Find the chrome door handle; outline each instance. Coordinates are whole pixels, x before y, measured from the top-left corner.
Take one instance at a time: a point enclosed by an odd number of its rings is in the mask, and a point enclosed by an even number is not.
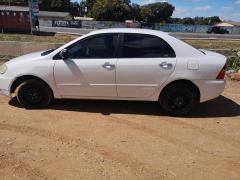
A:
[[[173,68],[173,64],[165,62],[161,62],[163,63],[159,64],[160,67],[164,69],[172,69]]]
[[[113,64],[108,63],[110,62],[106,62],[106,63],[102,65],[102,67],[108,70],[114,70],[115,69],[115,65]]]

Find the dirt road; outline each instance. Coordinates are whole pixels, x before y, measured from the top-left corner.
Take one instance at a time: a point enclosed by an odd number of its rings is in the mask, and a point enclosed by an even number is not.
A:
[[[20,108],[15,99],[11,100],[0,96],[0,179],[10,180],[15,179],[54,179],[58,180],[65,179],[73,180],[86,179],[142,179],[146,180],[153,179],[182,179],[187,180],[197,179],[236,180],[240,179],[240,82],[229,82],[228,86],[223,95],[216,100],[200,105],[191,116],[184,118],[174,118],[165,116],[158,112],[155,103],[103,101],[57,101],[47,110],[27,110]]]

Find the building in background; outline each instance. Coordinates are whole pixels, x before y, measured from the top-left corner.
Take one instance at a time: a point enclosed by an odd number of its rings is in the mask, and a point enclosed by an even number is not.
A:
[[[219,23],[214,26],[223,27],[240,27],[240,22],[229,21],[226,21]]]
[[[223,22],[216,24],[215,27],[216,27],[227,30],[229,33],[233,34],[235,30],[236,31],[238,30],[239,32],[240,26],[240,22],[228,21],[223,21]]]
[[[28,4],[13,4],[13,2],[10,6],[5,4],[6,3],[0,3],[0,31],[3,32],[30,32],[31,30],[31,26],[29,14],[29,8]]]
[[[68,12],[55,12],[45,11],[41,11],[37,14],[36,14],[38,17],[39,21],[57,20],[72,20],[72,17],[70,13]]]
[[[70,13],[68,12],[58,12],[42,11],[38,11],[40,12],[35,15],[39,18],[38,19],[40,24],[40,26],[50,27],[59,25],[60,27],[64,27],[68,26],[70,20],[71,22],[72,18],[72,17]]]
[[[28,0],[28,3],[19,3],[21,2],[15,3],[1,3],[0,1],[0,31],[3,32],[32,32],[36,29],[36,25],[38,21],[36,14],[40,12],[39,11],[38,0]]]

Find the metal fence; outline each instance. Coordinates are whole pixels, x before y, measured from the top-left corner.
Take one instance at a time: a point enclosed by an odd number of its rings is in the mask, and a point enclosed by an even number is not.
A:
[[[174,24],[155,24],[155,28],[154,29],[163,31],[168,32],[180,32],[197,33],[206,33],[209,28],[213,26],[207,25],[192,25]],[[240,27],[224,27],[224,29],[228,30],[231,34],[240,34]]]
[[[155,29],[158,30],[164,31],[167,32],[181,32],[198,33],[203,33],[207,32],[207,30],[212,26],[204,25],[190,25],[174,24],[155,24]]]
[[[206,33],[209,27],[212,27],[209,25],[194,25],[174,24],[161,24],[157,23],[153,24],[143,23],[137,23],[139,22],[133,23],[116,22],[110,21],[87,21],[83,20],[79,21],[71,20],[73,21],[62,20],[46,21],[40,20],[40,25],[44,27],[62,27],[73,28],[94,29],[115,28],[123,28],[127,27],[127,28],[131,27],[140,28],[145,28],[159,30],[167,32],[178,32],[199,33]],[[224,29],[226,29],[232,34],[240,34],[240,27],[227,27]]]

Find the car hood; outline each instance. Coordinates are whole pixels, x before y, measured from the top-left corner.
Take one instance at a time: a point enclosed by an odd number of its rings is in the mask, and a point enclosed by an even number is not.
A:
[[[18,62],[22,62],[36,60],[42,58],[41,54],[45,51],[39,51],[37,52],[31,53],[24,55],[14,58],[7,62],[7,64],[10,64]]]

